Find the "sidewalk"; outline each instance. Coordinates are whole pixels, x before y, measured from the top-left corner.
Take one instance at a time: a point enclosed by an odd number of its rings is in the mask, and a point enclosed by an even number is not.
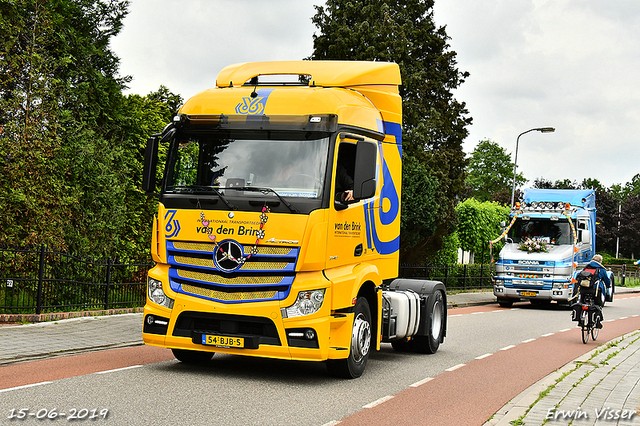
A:
[[[494,415],[484,426],[542,425],[545,421],[549,424],[568,424],[570,419],[561,417],[571,415],[581,418],[573,420],[572,425],[594,425],[600,413],[600,424],[640,424],[640,415],[635,415],[630,419],[602,419],[608,416],[628,416],[633,412],[640,412],[640,329],[614,340],[616,345],[602,345],[552,373],[517,396]],[[116,315],[84,317],[24,325],[4,325],[0,327],[0,367],[15,363],[106,349],[142,345],[142,312]],[[491,292],[448,294],[447,299],[449,309],[498,303]],[[630,289],[618,287],[616,293],[640,292],[640,288]],[[581,411],[581,407],[598,407],[598,414],[592,409]],[[556,418],[546,419],[550,412]],[[541,392],[545,392],[545,396],[539,399]],[[614,411],[605,411],[609,406]]]
[[[555,371],[514,398],[493,416],[484,426],[496,426],[557,424],[586,425],[604,424],[621,425],[640,424],[640,329],[613,340],[583,355],[572,362]]]

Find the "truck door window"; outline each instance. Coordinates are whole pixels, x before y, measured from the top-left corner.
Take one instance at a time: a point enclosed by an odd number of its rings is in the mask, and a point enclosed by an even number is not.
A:
[[[335,179],[335,200],[345,203],[349,203],[354,202],[353,195],[353,181],[355,166],[355,157],[356,147],[355,143],[343,142],[339,145]]]

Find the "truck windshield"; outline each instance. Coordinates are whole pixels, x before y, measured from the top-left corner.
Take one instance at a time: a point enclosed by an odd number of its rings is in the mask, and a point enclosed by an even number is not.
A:
[[[274,138],[267,132],[248,132],[231,132],[188,135],[179,135],[174,141],[171,148],[165,180],[165,193],[192,193],[221,195],[226,198],[250,197],[287,197],[311,199],[321,199],[324,185],[329,145],[329,138],[324,134],[313,139],[313,134],[296,132],[291,135],[283,133]]]
[[[509,236],[515,243],[519,243],[528,238],[534,238],[539,239],[549,244],[559,245],[572,244],[570,224],[566,220],[562,221],[553,221],[546,219],[536,219],[524,220],[519,216],[509,232]]]

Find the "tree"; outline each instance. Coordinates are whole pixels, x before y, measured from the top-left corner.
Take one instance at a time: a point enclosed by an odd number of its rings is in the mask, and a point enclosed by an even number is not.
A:
[[[598,252],[605,252],[614,255],[616,252],[616,241],[618,234],[618,223],[619,219],[618,208],[618,202],[606,188],[596,188],[596,209],[597,213],[596,228],[596,247]],[[592,188],[584,188],[587,189],[594,189]]]
[[[445,28],[435,26],[433,18],[433,0],[327,0],[325,6],[315,6],[316,13],[312,20],[321,33],[314,36],[314,51],[310,59],[361,60],[392,61],[399,64],[403,83],[400,90],[403,101],[403,161],[414,157],[437,183],[438,190],[433,195],[433,204],[437,209],[425,224],[417,223],[411,231],[420,238],[408,237],[406,227],[401,239],[414,241],[412,247],[404,246],[400,253],[403,261],[423,261],[425,256],[434,254],[442,245],[442,237],[452,231],[455,225],[455,204],[464,190],[466,160],[462,148],[462,142],[468,133],[466,127],[472,122],[464,103],[455,100],[451,92],[461,85],[469,74],[460,72],[456,66],[456,53],[450,50]],[[410,186],[423,180],[404,177],[403,192],[414,193],[420,189]]]
[[[475,256],[476,262],[485,262],[489,260],[489,249],[488,242],[499,236],[501,232],[500,222],[507,221],[509,217],[510,207],[496,202],[480,202],[474,198],[470,198],[460,203],[455,207],[458,214],[458,226],[456,232],[458,236],[461,248],[466,251],[474,252]],[[494,249],[498,253],[500,248],[498,244]]]
[[[130,78],[118,76],[118,59],[109,49],[109,39],[118,33],[127,12],[128,1],[108,0],[25,0],[0,3],[0,197],[2,240],[10,244],[46,244],[95,256],[118,255],[132,257],[149,250],[148,231],[154,205],[140,190],[142,162],[145,141],[149,134],[160,131],[171,118],[180,99],[163,87],[146,97],[133,96],[125,97],[121,93]]]
[[[466,183],[469,189],[469,197],[473,197],[480,201],[496,201],[505,204],[509,204],[513,181],[513,173],[514,165],[509,155],[504,148],[501,147],[496,143],[488,139],[480,141],[471,154],[467,171]],[[516,186],[520,186],[528,181],[521,173],[516,174]]]
[[[640,194],[633,194],[628,196],[622,205],[619,230],[620,242],[620,251],[626,258],[637,258],[640,253]]]

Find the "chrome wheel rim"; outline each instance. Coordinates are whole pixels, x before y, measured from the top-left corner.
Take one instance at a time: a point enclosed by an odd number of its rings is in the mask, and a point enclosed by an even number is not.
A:
[[[370,347],[371,337],[371,327],[363,313],[359,313],[354,320],[351,343],[351,347],[353,358],[356,362],[360,362],[368,355]]]

